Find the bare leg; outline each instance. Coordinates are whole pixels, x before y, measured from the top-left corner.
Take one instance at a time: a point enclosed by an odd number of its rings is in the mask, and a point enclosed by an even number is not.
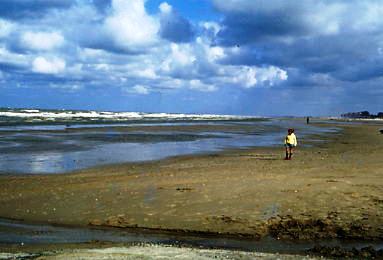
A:
[[[293,153],[293,148],[291,147],[289,147],[289,156],[288,158],[290,161]]]
[[[285,160],[288,160],[289,156],[289,148],[287,146],[285,147],[286,153]]]

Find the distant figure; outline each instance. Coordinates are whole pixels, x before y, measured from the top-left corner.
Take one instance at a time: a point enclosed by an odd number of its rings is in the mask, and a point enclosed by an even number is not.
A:
[[[306,119],[306,123],[309,124],[309,120],[310,120],[308,116]]]
[[[286,155],[285,160],[291,160],[291,159],[293,152],[294,147],[298,146],[297,145],[297,139],[294,133],[294,129],[288,129],[288,133],[286,137],[285,138],[285,143]]]

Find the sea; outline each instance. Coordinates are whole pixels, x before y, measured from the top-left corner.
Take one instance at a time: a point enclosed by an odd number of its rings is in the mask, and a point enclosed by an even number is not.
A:
[[[0,174],[58,174],[72,172],[83,169],[104,165],[158,160],[176,156],[215,153],[230,149],[246,149],[263,146],[283,146],[283,139],[288,128],[294,128],[301,146],[306,146],[318,140],[309,137],[336,131],[335,127],[325,128],[307,124],[304,119],[294,118],[274,118],[254,116],[156,113],[70,110],[19,109],[1,108],[0,113]]]

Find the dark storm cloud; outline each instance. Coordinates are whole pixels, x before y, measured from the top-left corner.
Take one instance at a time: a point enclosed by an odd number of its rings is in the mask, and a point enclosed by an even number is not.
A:
[[[162,14],[160,21],[160,30],[159,32],[161,37],[170,41],[179,43],[182,42],[188,42],[192,40],[195,34],[192,26],[190,22],[175,12],[169,12],[171,13]]]
[[[222,28],[218,34],[218,43],[225,45],[240,45],[249,43],[271,37],[294,36],[304,35],[310,31],[310,25],[302,21],[305,19],[305,9],[307,9],[307,3],[288,1],[270,1],[266,2],[261,0],[245,1],[244,0],[236,1],[231,0],[227,1],[221,1],[215,0],[214,2],[217,9],[222,12],[225,16],[222,23]]]
[[[369,60],[371,61],[366,61],[360,64],[351,66],[347,66],[343,69],[335,73],[335,76],[340,79],[350,81],[360,81],[377,78],[382,77],[383,77],[383,64],[382,60]]]
[[[306,73],[326,73],[338,79],[349,81],[355,81],[382,76],[383,61],[378,52],[378,43],[374,36],[368,36],[360,37],[357,35],[338,35],[334,36],[324,36],[306,39],[301,39],[296,41],[292,44],[275,41],[262,42],[258,44],[254,43],[248,46],[238,47],[241,51],[223,60],[226,64],[265,65],[273,65],[287,68],[291,67],[295,68],[299,68]]]
[[[39,18],[48,10],[56,8],[68,8],[73,5],[76,1],[68,0],[0,0],[0,17],[11,19]]]
[[[379,2],[375,1],[360,2],[356,1],[307,1],[303,2],[274,0],[269,1],[259,0],[235,0],[219,1],[214,1],[216,8],[224,14],[222,27],[215,40],[217,44],[227,46],[236,46],[238,50],[221,61],[226,64],[263,65],[273,65],[285,68],[294,68],[302,71],[301,75],[319,74],[327,74],[335,79],[347,81],[360,81],[372,78],[381,77],[383,73],[383,54],[382,49],[383,25],[379,15],[371,15],[371,11],[379,8]]]
[[[266,39],[270,37],[276,37],[292,35],[301,35],[307,30],[300,20],[292,14],[286,14],[285,11],[282,11],[271,14],[229,14],[223,21],[224,28],[218,33],[218,43],[224,45],[240,45]]]

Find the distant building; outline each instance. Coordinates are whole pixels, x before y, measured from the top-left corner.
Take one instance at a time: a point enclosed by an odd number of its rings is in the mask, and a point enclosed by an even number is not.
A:
[[[367,111],[361,111],[359,112],[349,112],[341,115],[341,117],[346,118],[365,118],[367,119],[372,118],[370,119],[377,118],[383,118],[383,112],[378,112],[380,113],[376,114],[377,115],[371,114]]]

